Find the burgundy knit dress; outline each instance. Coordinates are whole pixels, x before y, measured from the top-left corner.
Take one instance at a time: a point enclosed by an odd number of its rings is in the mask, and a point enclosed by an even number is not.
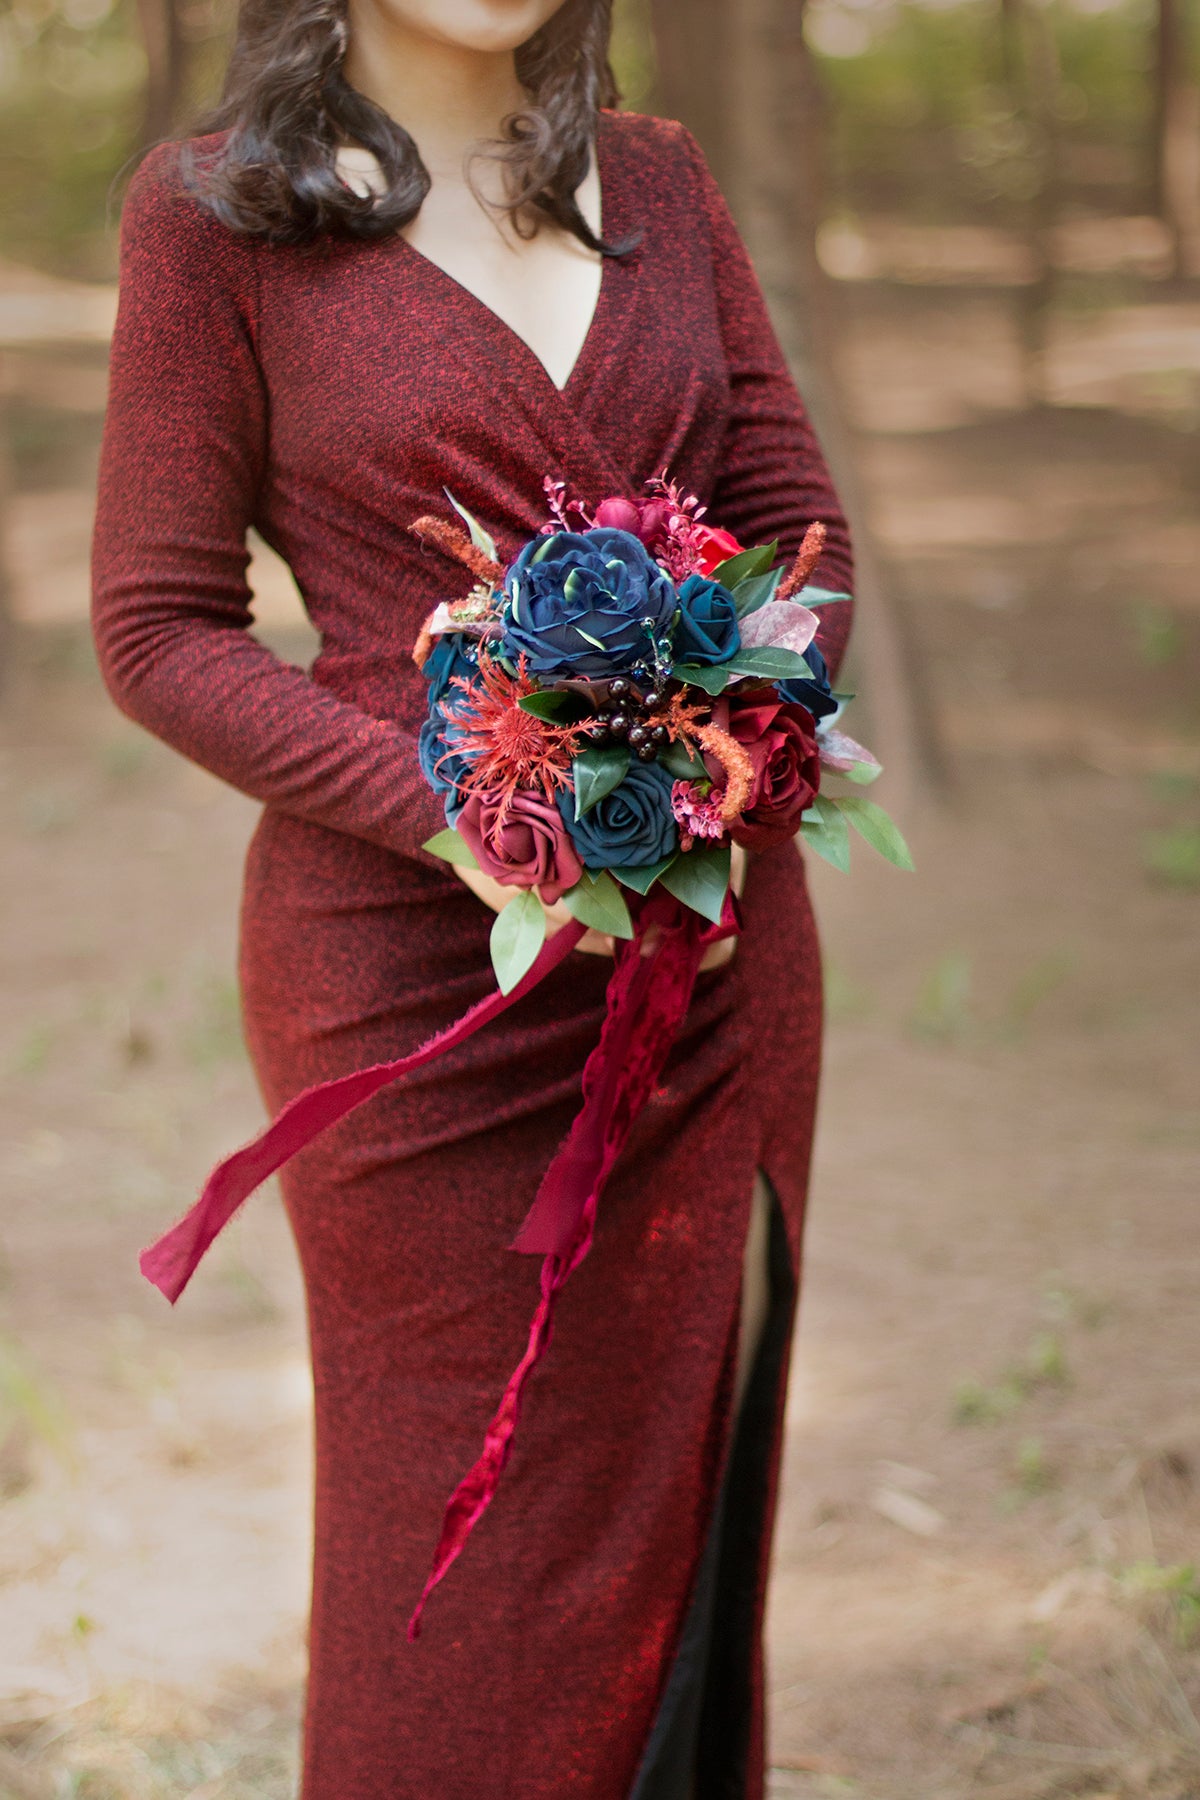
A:
[[[686,1795],[697,1755],[699,1796],[749,1800],[763,1793],[762,1610],[804,1212],[822,1021],[818,953],[800,854],[791,844],[751,857],[735,958],[700,976],[685,1026],[602,1200],[594,1249],[561,1298],[552,1348],[531,1382],[512,1458],[495,1501],[429,1607],[419,1642],[404,1638],[450,1491],[478,1454],[485,1425],[523,1346],[537,1291],[538,1263],[507,1248],[578,1105],[581,1072],[602,1021],[609,960],[578,952],[494,1025],[353,1114],[293,1160],[282,1183],[306,1281],[316,1404],[315,1540],[303,1800],[651,1800]],[[278,248],[230,231],[180,187],[174,146],[154,150],[133,179],[122,220],[121,283],[94,539],[95,632],[105,677],[120,708],[195,761],[266,804],[246,862],[240,967],[247,1039],[269,1109],[312,1083],[409,1051],[491,990],[488,909],[419,845],[445,822],[414,753],[426,693],[409,651],[430,607],[463,591],[463,572],[406,530],[420,514],[446,511],[445,485],[493,532],[505,558],[544,523],[543,475],[593,503],[667,469],[746,545],[778,539],[791,555],[814,518],[830,527],[818,584],[844,591],[852,581],[846,526],[743,247],[696,144],[677,123],[605,112],[597,130],[604,231],[610,242],[641,232],[636,250],[605,262],[597,311],[563,390],[511,328],[403,239]],[[311,674],[284,663],[252,636],[245,533],[251,525],[288,561],[323,646]],[[756,1165],[774,1190],[771,1313],[735,1431],[732,1404],[742,1259]],[[836,667],[850,619],[847,604],[829,609],[819,642]]]

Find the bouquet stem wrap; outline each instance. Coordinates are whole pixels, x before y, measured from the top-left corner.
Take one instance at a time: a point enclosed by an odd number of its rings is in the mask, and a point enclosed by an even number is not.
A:
[[[634,938],[617,941],[600,1040],[586,1062],[582,1079],[583,1103],[563,1144],[549,1166],[511,1249],[543,1257],[539,1297],[524,1354],[508,1382],[485,1437],[483,1453],[449,1498],[428,1581],[408,1624],[408,1638],[415,1641],[426,1601],[458,1556],[493,1497],[510,1454],[526,1381],[550,1345],[556,1296],[590,1250],[600,1194],[665,1061],[687,1009],[700,960],[707,945],[741,930],[737,902],[728,891],[719,925],[710,925],[662,889],[645,897],[636,910]],[[547,939],[529,972],[506,996],[497,989],[409,1055],[312,1086],[289,1101],[260,1135],[217,1165],[189,1213],[140,1254],[140,1271],[174,1304],[210,1245],[249,1194],[307,1144],[382,1089],[451,1048],[503,1013],[563,961],[583,934],[585,926],[574,920]]]

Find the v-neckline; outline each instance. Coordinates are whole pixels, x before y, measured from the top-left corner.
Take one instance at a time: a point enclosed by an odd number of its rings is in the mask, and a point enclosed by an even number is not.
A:
[[[587,362],[602,323],[612,285],[611,277],[614,265],[621,259],[606,256],[602,258],[599,284],[588,324],[571,367],[562,386],[555,382],[549,368],[526,338],[500,314],[462,281],[401,235],[399,241],[408,255],[422,264],[477,312],[492,332],[499,332],[559,399],[567,397]],[[597,117],[594,148],[600,191],[600,231],[612,233],[614,188],[611,159],[607,155],[607,121],[601,112]]]

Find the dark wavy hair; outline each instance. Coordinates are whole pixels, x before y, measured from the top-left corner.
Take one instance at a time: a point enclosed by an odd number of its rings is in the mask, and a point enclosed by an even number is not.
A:
[[[190,189],[230,228],[278,243],[306,244],[323,235],[379,240],[394,235],[418,213],[431,180],[409,131],[347,81],[341,68],[348,41],[347,0],[241,0],[235,37],[220,101],[191,127],[193,135],[224,134],[216,151],[201,151],[186,141],[181,147],[182,171]],[[580,211],[575,192],[586,174],[599,108],[618,105],[619,95],[609,59],[613,0],[565,0],[553,17],[516,51],[516,72],[529,97],[527,105],[503,119],[501,137],[481,149],[505,165],[506,205],[521,236],[534,236],[540,213],[603,255],[620,255],[631,246],[597,238]],[[335,171],[335,153],[344,141],[373,151],[385,178],[384,192],[363,195],[350,188]]]

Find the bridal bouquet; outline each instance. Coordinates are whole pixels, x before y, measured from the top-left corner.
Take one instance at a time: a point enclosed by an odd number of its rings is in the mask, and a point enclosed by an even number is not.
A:
[[[407,1626],[417,1637],[424,1608],[493,1498],[510,1453],[529,1376],[549,1348],[558,1294],[590,1250],[601,1194],[682,1025],[705,946],[740,931],[740,912],[730,887],[731,845],[760,849],[799,832],[812,848],[845,869],[850,826],[899,866],[912,867],[901,836],[883,810],[857,792],[831,798],[819,789],[830,773],[863,785],[881,772],[872,755],[837,728],[847,696],[833,693],[815,637],[821,609],[849,598],[811,585],[825,530],[812,524],[790,568],[775,566],[778,545],[744,548],[664,476],[649,483],[645,498],[606,498],[590,513],[547,478],[548,523],[505,568],[484,528],[450,497],[463,523],[423,516],[410,529],[465,565],[475,580],[466,595],[440,603],[425,621],[412,652],[429,684],[429,708],[417,748],[426,779],[443,795],[447,826],[424,847],[453,862],[472,865],[518,891],[495,919],[490,942],[498,986],[425,1043],[388,1061],[323,1081],[295,1096],[256,1138],[218,1163],[192,1209],[141,1254],[142,1272],[173,1301],[246,1196],[321,1133],[383,1089],[465,1041],[562,965],[589,926],[615,939],[599,1038],[581,1073],[581,1106],[510,1247],[541,1259],[539,1294],[524,1353],[505,1386],[478,1459],[449,1496],[428,1579]],[[562,900],[573,918],[547,939],[544,904]]]
[[[413,531],[463,563],[476,580],[466,597],[439,604],[426,621],[413,653],[429,684],[429,712],[418,741],[423,772],[443,798],[448,827],[423,847],[520,890],[495,919],[491,957],[502,992],[513,989],[543,947],[546,904],[561,900],[580,923],[622,939],[635,935],[626,892],[645,897],[656,884],[706,921],[720,924],[730,884],[731,845],[760,849],[797,833],[838,867],[848,867],[848,824],[899,866],[911,866],[901,835],[881,808],[860,795],[819,795],[823,772],[866,784],[881,772],[873,756],[836,727],[847,696],[833,694],[816,636],[821,608],[849,598],[808,584],[825,538],[823,525],[811,525],[792,567],[775,566],[778,544],[747,548],[706,519],[704,506],[663,477],[650,481],[645,499],[606,498],[591,512],[547,477],[548,523],[504,568],[488,533],[449,495],[466,528],[429,516],[414,522]]]

